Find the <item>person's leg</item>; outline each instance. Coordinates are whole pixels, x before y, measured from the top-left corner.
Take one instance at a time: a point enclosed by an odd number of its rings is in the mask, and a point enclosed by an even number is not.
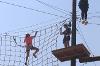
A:
[[[81,15],[82,20],[81,21],[83,25],[85,22],[84,18],[85,20],[85,13],[83,9]]]
[[[37,50],[33,53],[36,54],[39,50],[39,49],[35,47],[35,50]]]
[[[85,11],[85,20],[87,20],[87,11]]]
[[[26,49],[26,60],[25,65],[27,65],[27,61],[29,56],[30,50],[28,46]]]
[[[34,51],[33,55],[36,59],[36,53],[40,50],[36,47],[33,47],[32,45],[31,50],[35,50],[35,53]]]
[[[69,41],[66,41],[67,47],[69,47]]]
[[[66,37],[64,37],[63,40],[64,47],[67,48]]]
[[[67,47],[67,43],[65,41],[64,46],[66,49]]]
[[[85,11],[81,10],[81,17],[83,21],[84,19],[84,12]]]
[[[70,36],[68,36],[67,35],[66,40],[67,47],[69,47]]]
[[[33,53],[36,54],[39,50],[37,47],[33,47],[32,45],[31,50],[37,50]]]
[[[64,44],[65,48],[69,47],[69,41],[66,41]]]
[[[27,66],[27,62],[29,55],[30,51],[27,51],[26,54],[26,64]]]
[[[88,23],[87,18],[87,9],[85,12],[85,25],[89,24]]]

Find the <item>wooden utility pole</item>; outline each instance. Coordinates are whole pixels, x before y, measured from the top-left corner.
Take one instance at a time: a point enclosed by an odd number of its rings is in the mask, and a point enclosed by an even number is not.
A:
[[[71,44],[72,46],[76,46],[76,4],[77,0],[72,0],[72,39]],[[71,66],[76,66],[76,59],[71,59]]]
[[[53,55],[62,62],[71,60],[71,66],[76,66],[76,58],[80,60],[78,61],[81,63],[87,62],[100,61],[100,56],[90,57],[90,53],[87,49],[83,44],[77,44],[76,46],[76,6],[77,0],[72,0],[72,36],[71,40],[72,38],[71,43],[71,47],[58,49],[52,51]]]

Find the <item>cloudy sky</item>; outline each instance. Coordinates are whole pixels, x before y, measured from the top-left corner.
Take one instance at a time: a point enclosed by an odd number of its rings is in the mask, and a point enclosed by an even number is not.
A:
[[[71,16],[72,6],[72,0],[39,0],[44,2],[50,5],[49,6],[49,7],[40,3],[38,0],[0,0],[0,33],[4,33],[5,32],[18,30],[23,28],[24,27],[30,26],[36,24],[46,24],[53,23],[57,21],[58,21],[71,17],[70,14]],[[78,20],[77,23],[77,30],[78,28],[79,32],[77,32],[78,39],[77,43],[83,42],[85,45],[86,46],[88,45],[89,48],[95,56],[100,55],[99,41],[100,37],[100,7],[99,8],[100,4],[100,0],[89,0],[89,4],[88,19],[89,24],[87,25],[85,25],[81,24]],[[100,62],[96,62],[94,63],[89,63],[83,65],[85,66],[99,66],[100,64]],[[80,14],[80,9],[78,8],[78,4],[79,0],[77,0],[77,17],[81,17],[79,16]],[[81,66],[84,64],[77,63],[77,66]],[[70,64],[68,61],[68,65]]]

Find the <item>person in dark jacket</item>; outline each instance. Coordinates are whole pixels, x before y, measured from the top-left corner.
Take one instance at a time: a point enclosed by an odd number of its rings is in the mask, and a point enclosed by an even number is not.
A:
[[[69,24],[64,24],[64,28],[66,29],[62,32],[62,28],[60,28],[60,35],[64,35],[63,42],[63,43],[65,47],[65,48],[69,47],[69,44],[71,32],[70,24],[68,25]]]
[[[88,1],[89,0],[80,0],[79,3],[79,7],[81,11],[81,15],[82,23],[86,23],[84,22],[88,23],[87,20],[87,14],[89,6]]]

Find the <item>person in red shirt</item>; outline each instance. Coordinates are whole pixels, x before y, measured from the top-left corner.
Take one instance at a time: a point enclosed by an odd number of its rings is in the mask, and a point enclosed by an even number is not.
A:
[[[28,32],[25,37],[24,42],[26,45],[25,44],[26,50],[26,60],[25,65],[27,65],[27,61],[29,56],[30,50],[36,50],[33,54],[33,55],[36,59],[36,53],[40,50],[38,48],[34,47],[33,47],[32,43],[32,39],[35,38],[38,31],[37,30],[34,36],[30,36],[30,34]]]

